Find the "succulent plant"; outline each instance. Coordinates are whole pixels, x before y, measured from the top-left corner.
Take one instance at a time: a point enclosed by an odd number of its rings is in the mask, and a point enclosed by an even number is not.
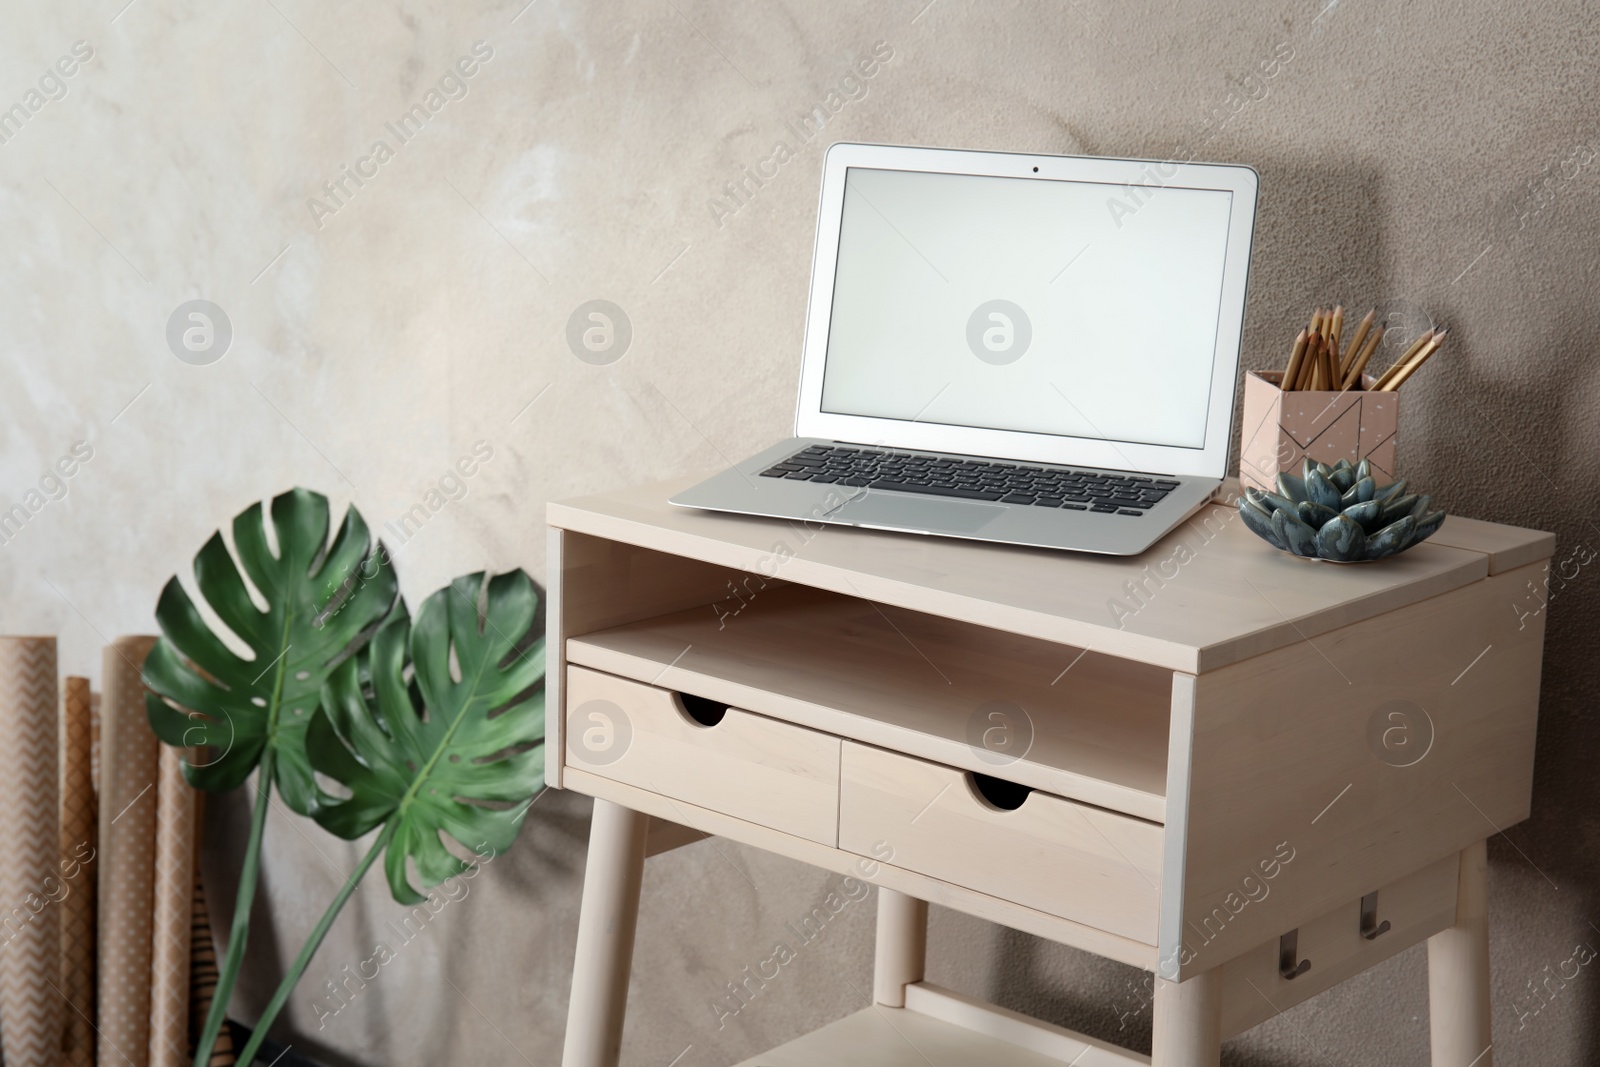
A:
[[[1332,466],[1306,459],[1300,475],[1278,473],[1276,494],[1249,487],[1238,501],[1238,510],[1246,525],[1268,543],[1299,556],[1343,562],[1372,561],[1396,554],[1432,535],[1444,522],[1445,512],[1433,509],[1431,496],[1408,493],[1405,478],[1381,487],[1376,485],[1368,460],[1352,466],[1347,458]]]

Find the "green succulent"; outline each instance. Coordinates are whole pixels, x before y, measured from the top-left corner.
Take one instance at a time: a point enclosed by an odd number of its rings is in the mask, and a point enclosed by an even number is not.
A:
[[[1300,475],[1278,473],[1276,494],[1249,487],[1238,501],[1239,513],[1249,528],[1268,543],[1299,556],[1344,562],[1371,561],[1399,553],[1431,536],[1444,523],[1445,511],[1433,509],[1430,495],[1408,493],[1405,478],[1381,487],[1373,479],[1370,463],[1365,459],[1353,466],[1344,458],[1332,466],[1307,459]]]

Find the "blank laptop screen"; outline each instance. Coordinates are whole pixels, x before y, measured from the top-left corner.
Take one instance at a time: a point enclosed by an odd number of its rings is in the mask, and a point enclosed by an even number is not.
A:
[[[1213,189],[1128,187],[1084,182],[849,168],[846,179],[821,404],[823,412],[1187,448],[1204,446],[1232,193]]]

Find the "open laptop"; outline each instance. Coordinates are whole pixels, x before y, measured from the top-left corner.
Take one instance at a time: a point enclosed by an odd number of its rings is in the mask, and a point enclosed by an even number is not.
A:
[[[672,498],[674,505],[1040,547],[1126,555],[1144,550],[1209,501],[1226,473],[1258,179],[1249,167],[835,143],[825,160],[794,436]]]

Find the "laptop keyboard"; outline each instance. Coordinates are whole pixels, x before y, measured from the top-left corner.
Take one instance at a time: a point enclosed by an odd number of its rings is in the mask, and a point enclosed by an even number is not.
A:
[[[883,449],[836,445],[811,445],[761,473],[762,477],[782,478],[954,498],[1133,516],[1142,515],[1180,484],[1175,480],[1100,471],[1085,471],[1039,465],[981,461]]]

